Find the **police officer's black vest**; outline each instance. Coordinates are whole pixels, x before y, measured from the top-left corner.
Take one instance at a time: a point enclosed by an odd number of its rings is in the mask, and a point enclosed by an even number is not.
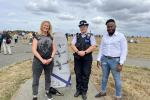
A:
[[[84,51],[88,49],[91,45],[90,36],[91,38],[91,33],[87,33],[86,35],[87,36],[83,38],[81,35],[83,35],[81,33],[77,33],[76,36],[77,41],[75,45],[79,51],[83,51],[82,50]],[[90,55],[92,53],[91,51]]]

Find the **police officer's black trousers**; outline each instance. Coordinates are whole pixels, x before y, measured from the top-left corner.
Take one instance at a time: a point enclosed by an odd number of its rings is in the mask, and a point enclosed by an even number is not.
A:
[[[76,59],[78,58],[74,57],[74,69],[76,76],[76,87],[77,91],[81,91],[84,95],[85,92],[85,95],[88,89],[88,85],[89,79],[91,73],[92,61],[92,55],[88,55],[88,57],[87,55],[85,59],[85,57],[80,57],[80,59]]]

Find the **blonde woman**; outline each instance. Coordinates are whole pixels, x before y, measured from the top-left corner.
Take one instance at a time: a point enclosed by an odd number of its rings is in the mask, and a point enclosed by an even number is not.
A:
[[[39,79],[41,75],[43,69],[44,69],[45,77],[45,89],[46,91],[45,96],[49,99],[47,100],[51,100],[52,98],[51,94],[49,93],[49,89],[51,81],[50,75],[51,76],[54,64],[53,59],[56,51],[54,38],[53,37],[52,26],[49,21],[43,21],[41,24],[41,25],[40,29],[38,33],[35,37],[33,41],[33,45],[32,49],[34,54],[33,65],[32,63],[33,79],[32,87],[33,91],[33,100],[37,100],[38,89],[39,83]]]

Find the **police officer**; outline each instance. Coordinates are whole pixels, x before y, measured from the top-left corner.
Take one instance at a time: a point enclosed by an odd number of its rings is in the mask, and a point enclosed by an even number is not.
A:
[[[92,62],[92,52],[97,46],[94,35],[91,33],[87,33],[88,27],[89,24],[84,20],[82,20],[79,22],[79,26],[81,33],[77,33],[71,43],[71,47],[75,53],[73,54],[74,56],[74,69],[76,76],[76,90],[77,90],[75,94],[74,93],[74,97],[78,97],[81,93],[82,95],[82,99],[85,100],[86,100],[87,96],[86,95],[88,88],[89,77],[91,72]]]

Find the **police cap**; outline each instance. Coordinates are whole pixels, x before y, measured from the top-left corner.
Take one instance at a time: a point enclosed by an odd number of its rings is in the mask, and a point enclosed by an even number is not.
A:
[[[79,27],[83,25],[88,25],[86,26],[90,25],[84,20],[81,20],[79,23],[78,27],[79,25]]]

